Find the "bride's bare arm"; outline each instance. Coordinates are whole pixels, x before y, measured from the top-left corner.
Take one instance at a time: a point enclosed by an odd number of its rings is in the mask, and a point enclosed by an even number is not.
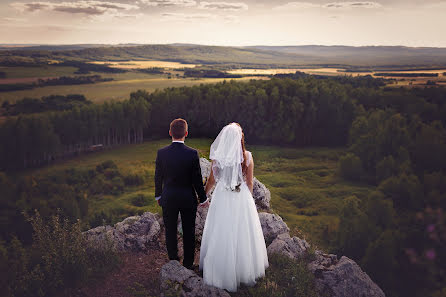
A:
[[[246,179],[247,185],[252,194],[253,192],[253,179],[254,161],[252,157],[251,158],[249,165],[247,169]]]
[[[215,179],[213,173],[212,164],[211,167],[210,175],[206,183],[205,190],[206,194],[208,195],[209,193],[212,189],[215,184]]]

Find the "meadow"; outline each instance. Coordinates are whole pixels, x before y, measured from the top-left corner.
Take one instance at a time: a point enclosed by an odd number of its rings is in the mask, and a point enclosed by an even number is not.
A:
[[[276,146],[247,145],[247,149],[252,151],[255,161],[255,176],[270,189],[272,196],[272,209],[285,219],[293,234],[305,237],[314,244],[325,249],[330,249],[338,227],[340,207],[344,198],[354,195],[360,198],[366,197],[372,188],[362,184],[355,184],[342,180],[337,173],[338,158],[344,154],[345,148],[288,148]],[[154,173],[156,153],[159,148],[169,144],[169,140],[149,141],[142,144],[123,146],[112,150],[88,154],[68,160],[62,161],[47,167],[25,171],[22,175],[41,177],[60,171],[72,168],[81,169],[94,169],[99,163],[113,159],[122,173],[141,172],[147,173],[148,178],[143,185],[126,188],[121,195],[105,195],[98,197],[94,197],[89,200],[89,218],[102,212],[107,213],[119,213],[119,220],[131,215],[148,211],[159,213],[162,209],[153,201],[154,191]],[[186,144],[199,150],[201,156],[208,159],[211,139],[188,139]],[[135,206],[132,199],[139,194],[150,197],[144,206]]]

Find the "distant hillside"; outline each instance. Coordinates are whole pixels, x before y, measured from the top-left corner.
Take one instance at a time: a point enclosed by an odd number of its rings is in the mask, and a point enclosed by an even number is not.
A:
[[[323,63],[343,64],[368,66],[397,65],[446,65],[446,48],[417,48],[398,46],[366,46],[362,47],[342,46],[329,46],[307,45],[305,46],[258,46],[246,47],[250,49],[258,49],[279,52],[286,54],[309,55],[314,59],[319,60]]]
[[[183,63],[233,65],[260,67],[293,67],[309,65],[323,65],[327,66],[348,65],[359,67],[386,66],[400,67],[404,66],[429,67],[446,67],[446,48],[413,48],[397,46],[373,46],[361,47],[339,46],[261,46],[239,47],[211,46],[184,44],[158,45],[144,45],[124,44],[122,45],[39,45],[28,47],[13,48],[0,46],[0,61],[19,57],[21,60],[25,57],[40,61],[47,59],[66,60],[97,61],[157,60],[174,61]]]

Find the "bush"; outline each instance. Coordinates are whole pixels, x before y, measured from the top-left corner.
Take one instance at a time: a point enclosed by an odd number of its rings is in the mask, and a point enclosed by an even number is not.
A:
[[[112,224],[112,219],[111,215],[108,215],[102,211],[99,213],[95,213],[92,219],[90,219],[89,224],[90,227],[93,228],[100,226],[103,226],[108,224]]]
[[[149,205],[151,201],[151,199],[148,195],[142,194],[138,194],[130,198],[130,203],[135,206],[140,207]]]
[[[136,186],[143,185],[145,181],[145,179],[143,175],[136,173],[131,173],[125,176],[124,177],[124,181],[126,186]]]
[[[96,171],[103,173],[105,169],[116,169],[118,168],[116,164],[112,160],[108,160],[96,166]]]
[[[402,174],[399,176],[393,176],[385,180],[379,185],[378,189],[393,200],[394,206],[398,209],[419,209],[423,202],[423,191],[422,186],[417,176],[411,175]]]
[[[364,171],[360,158],[354,154],[350,153],[348,153],[348,154],[340,158],[339,165],[339,170],[342,177],[348,180],[355,181],[360,181],[364,174]]]
[[[8,267],[6,276],[1,275],[3,280],[8,280],[6,291],[7,296],[57,296],[86,282],[87,279],[91,280],[116,267],[119,262],[118,256],[111,246],[107,244],[100,248],[89,243],[82,234],[80,220],[73,225],[66,219],[62,219],[58,213],[45,222],[37,211],[33,217],[27,217],[33,228],[33,242],[31,247],[24,247],[19,240],[13,239],[7,247],[0,247],[1,265]]]
[[[123,193],[124,189],[124,182],[122,178],[120,177],[114,177],[111,182],[112,187],[111,194],[115,195],[119,195],[119,194]]]
[[[103,171],[104,176],[108,179],[114,179],[116,177],[120,177],[121,175],[118,169],[114,168],[108,168]]]

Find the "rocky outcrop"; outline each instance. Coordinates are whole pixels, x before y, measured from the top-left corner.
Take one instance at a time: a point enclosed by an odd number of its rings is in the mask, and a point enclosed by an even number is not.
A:
[[[175,293],[171,296],[205,297],[227,297],[231,296],[225,291],[211,286],[206,285],[201,277],[191,270],[187,269],[177,261],[173,260],[164,265],[161,269],[160,276],[161,289],[165,292]]]
[[[276,214],[266,213],[259,213],[259,217],[263,233],[267,247],[271,243],[280,235],[289,233],[289,229],[285,222],[283,221],[281,217]]]
[[[384,293],[354,261],[344,256],[339,259],[336,255],[326,254],[316,250],[314,258],[308,265],[308,269],[315,275],[316,288],[320,291],[321,295],[333,297],[385,297]],[[147,212],[140,216],[130,217],[112,226],[98,227],[84,233],[88,239],[99,245],[110,242],[120,251],[146,251],[149,247],[158,245],[162,222],[160,216]],[[271,195],[268,189],[256,179],[254,179],[254,199],[258,210],[267,211],[258,213],[267,248],[268,255],[281,254],[293,259],[298,259],[305,256],[310,248],[308,242],[298,237],[291,237],[287,225],[280,216],[269,212]],[[185,268],[177,261],[170,261],[162,267],[160,277],[162,290],[168,295],[183,296],[229,296],[228,292],[204,284],[203,280],[192,271]],[[202,233],[209,208],[198,208],[196,220],[196,240],[201,241]],[[200,161],[203,177],[210,176],[210,162],[202,157]]]
[[[331,297],[386,297],[383,292],[357,264],[356,262],[344,256],[338,261],[336,255],[328,255],[318,251],[316,253],[316,260],[310,263],[308,266],[310,270],[315,276],[317,289],[323,294],[325,294]]]
[[[113,245],[118,251],[146,251],[149,247],[158,245],[158,241],[161,230],[161,227],[158,221],[159,216],[146,211],[143,215],[129,217],[121,222],[117,223],[114,227],[110,226],[102,226],[89,230],[84,233],[88,239],[98,245],[103,245],[109,243]]]
[[[298,259],[304,256],[307,251],[311,246],[304,240],[297,237],[290,237],[289,233],[284,233],[277,236],[274,240],[267,248],[268,255],[275,254],[281,254],[293,259]]]

